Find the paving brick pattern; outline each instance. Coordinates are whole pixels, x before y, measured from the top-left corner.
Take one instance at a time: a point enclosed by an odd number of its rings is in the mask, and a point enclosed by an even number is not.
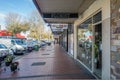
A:
[[[52,80],[63,79],[61,80],[68,79],[80,79],[78,80],[87,79],[94,79],[96,78],[92,76],[90,72],[89,72],[81,65],[77,63],[76,62],[76,61],[69,56],[59,45],[52,45],[50,46],[45,47],[45,50],[41,49],[38,51],[36,51],[27,55],[26,55],[23,57],[17,60],[17,62],[18,60],[20,65],[19,66],[20,70],[15,72],[16,73],[12,73],[9,68],[9,66],[6,71],[1,71],[0,73],[0,80],[7,78],[5,79],[20,80]],[[45,65],[31,66],[33,63],[37,63],[38,62],[45,62]],[[43,55],[45,54],[50,54],[48,55]]]

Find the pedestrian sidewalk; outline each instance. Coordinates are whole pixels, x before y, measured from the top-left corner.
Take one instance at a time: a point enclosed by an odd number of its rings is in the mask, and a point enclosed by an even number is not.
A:
[[[37,53],[37,51],[31,53],[17,60],[18,62],[19,60],[19,66],[20,70],[14,73],[11,72],[9,68],[5,71],[0,72],[0,78],[1,78],[0,80],[6,78],[6,79],[19,80],[17,79],[22,80],[51,80],[55,79],[53,80],[60,79],[95,79],[91,74],[91,73],[87,71],[84,67],[80,65],[73,59],[68,55],[67,54],[59,45],[53,45],[45,47],[45,49],[40,49]]]

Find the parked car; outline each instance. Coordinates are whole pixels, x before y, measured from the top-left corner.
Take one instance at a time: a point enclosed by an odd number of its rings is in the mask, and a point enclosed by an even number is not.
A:
[[[32,51],[33,50],[33,46],[32,42],[26,42],[28,50],[28,51]]]
[[[47,45],[51,45],[51,41],[47,40],[45,41],[44,41]]]
[[[22,46],[25,50],[26,53],[28,49],[27,45],[28,44],[20,39],[14,39],[15,43],[18,45]]]
[[[35,51],[36,46],[40,46],[39,45],[37,41],[32,41],[33,48]]]
[[[4,44],[0,44],[0,63],[3,59],[4,61],[4,59],[9,53],[9,49],[7,49],[7,48]]]
[[[8,49],[12,50],[14,54],[24,54],[26,52],[24,48],[24,46],[23,48],[20,44],[19,46],[14,39],[0,39],[0,42],[5,45]]]
[[[47,45],[46,44],[46,43],[42,41],[41,40],[40,47]]]

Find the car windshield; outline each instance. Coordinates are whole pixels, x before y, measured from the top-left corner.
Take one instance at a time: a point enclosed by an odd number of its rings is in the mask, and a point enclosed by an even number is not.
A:
[[[18,39],[14,40],[15,43],[19,45],[24,45],[22,44],[26,45],[24,44],[26,43],[21,40]]]
[[[24,44],[20,41],[17,41],[15,42],[19,45],[20,45]]]
[[[0,45],[0,49],[6,49],[7,47],[5,45],[1,44]]]

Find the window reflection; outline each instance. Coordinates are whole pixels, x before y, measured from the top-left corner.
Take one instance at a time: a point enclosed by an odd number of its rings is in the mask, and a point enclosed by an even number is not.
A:
[[[92,43],[93,35],[92,30],[92,26],[91,22],[92,24],[92,19],[88,19],[88,20],[79,26],[78,31],[78,53],[77,58],[81,60],[79,61],[82,61],[85,65],[91,69],[92,67]]]

